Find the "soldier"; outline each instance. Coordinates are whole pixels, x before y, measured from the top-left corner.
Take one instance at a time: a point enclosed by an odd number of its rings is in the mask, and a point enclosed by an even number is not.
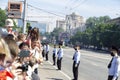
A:
[[[58,56],[57,60],[57,64],[58,70],[61,70],[61,64],[63,56],[63,51],[62,46],[63,45],[59,44],[59,49],[57,53]]]
[[[49,45],[50,44],[46,43],[46,61],[48,61],[48,57],[49,51]]]
[[[80,62],[80,57],[81,55],[80,50],[80,46],[76,45],[75,48],[74,46],[75,52],[73,56],[73,73],[74,79],[72,80],[78,80],[78,69]]]
[[[53,65],[57,64],[56,63],[57,49],[55,44],[54,46],[53,55]]]
[[[118,49],[114,46],[112,46],[111,50],[111,54],[112,58],[108,66],[109,71],[108,80],[117,80],[118,78],[118,77],[120,70],[120,57],[118,55]]]

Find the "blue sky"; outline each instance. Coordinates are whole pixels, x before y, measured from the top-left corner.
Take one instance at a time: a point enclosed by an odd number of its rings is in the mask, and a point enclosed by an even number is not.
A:
[[[107,15],[111,17],[111,18],[115,18],[120,16],[120,0],[27,0],[28,4],[32,5],[32,6],[34,7],[29,7],[31,6],[28,6],[28,10],[27,14],[31,16],[31,15],[34,16],[32,15],[50,16],[54,16],[54,15],[49,14],[47,13],[34,8],[32,8],[35,7],[36,7],[44,10],[50,12],[54,13],[61,16],[66,16],[64,15],[71,14],[73,12],[77,13],[79,15],[83,16],[84,18],[88,18],[93,16],[100,17],[98,16],[103,16]],[[8,0],[0,0],[0,6],[3,10],[7,5]],[[57,18],[60,16],[56,16],[54,17],[58,17]]]

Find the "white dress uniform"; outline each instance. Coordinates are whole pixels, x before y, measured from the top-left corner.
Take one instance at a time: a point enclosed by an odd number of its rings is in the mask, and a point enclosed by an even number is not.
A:
[[[112,80],[117,80],[118,76],[119,76],[120,68],[120,57],[116,56],[115,55],[112,59],[111,64],[109,68],[109,76],[112,77]]]
[[[56,63],[56,59],[57,53],[57,48],[54,48],[53,51],[53,65],[57,64]]]
[[[79,50],[75,51],[75,52],[73,56],[73,72],[74,80],[78,80],[78,69],[80,62],[80,58],[81,54]]]
[[[60,48],[57,53],[58,57],[57,60],[57,64],[58,70],[61,70],[61,64],[63,56],[63,50],[64,49]]]
[[[46,48],[46,61],[48,61],[48,57],[49,49],[49,45],[47,43]]]

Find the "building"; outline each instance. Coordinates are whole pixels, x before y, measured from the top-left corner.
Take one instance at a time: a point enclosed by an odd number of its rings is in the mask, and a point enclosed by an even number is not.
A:
[[[59,28],[61,27],[65,32],[66,30],[66,21],[64,20],[57,20],[56,23],[56,27]]]
[[[42,33],[48,32],[47,31],[48,24],[43,22],[31,21],[29,21],[29,22],[32,27],[36,27],[40,29],[38,30]]]
[[[119,17],[112,19],[106,22],[109,23],[114,23],[120,25],[120,17]]]
[[[65,18],[66,22],[66,31],[70,33],[73,33],[75,29],[80,29],[80,31],[83,31],[85,29],[83,28],[85,24],[84,18],[81,16],[74,13],[73,13],[69,15],[66,15],[66,20]]]

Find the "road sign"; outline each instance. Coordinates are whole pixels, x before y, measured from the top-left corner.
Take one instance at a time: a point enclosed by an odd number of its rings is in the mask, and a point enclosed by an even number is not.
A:
[[[14,19],[18,18],[21,18],[22,10],[22,2],[18,2],[14,1],[16,2],[9,1],[8,4],[8,17],[11,18],[16,18]]]

